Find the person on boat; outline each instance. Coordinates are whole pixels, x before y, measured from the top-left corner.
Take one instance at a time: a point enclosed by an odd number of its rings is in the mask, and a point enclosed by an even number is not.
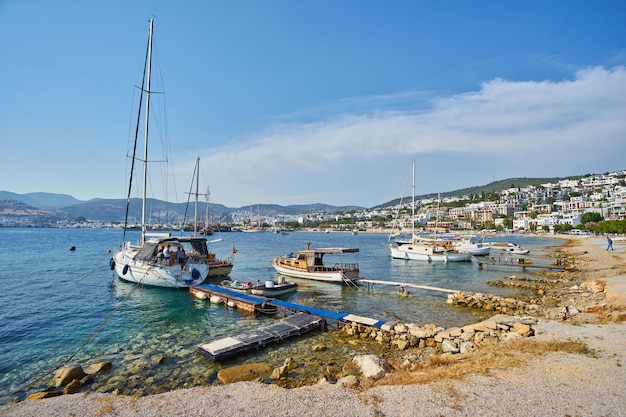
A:
[[[170,257],[170,251],[169,246],[164,246],[163,248],[163,252],[162,254],[165,261],[169,261]]]
[[[176,252],[176,257],[180,266],[181,266],[181,269],[184,269],[185,265],[185,253],[182,247],[179,247]]]

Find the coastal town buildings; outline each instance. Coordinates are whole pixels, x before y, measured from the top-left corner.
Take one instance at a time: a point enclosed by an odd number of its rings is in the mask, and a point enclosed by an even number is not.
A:
[[[416,200],[415,219],[411,218],[411,201],[404,200],[402,204],[341,212],[328,213],[322,210],[311,210],[307,213],[290,214],[280,213],[280,205],[271,211],[261,210],[256,206],[231,211],[229,219],[222,219],[221,224],[225,229],[231,226],[277,227],[289,224],[304,227],[313,224],[324,224],[332,230],[360,230],[387,229],[410,230],[413,222],[423,230],[432,231],[467,230],[483,229],[487,226],[510,230],[536,230],[553,231],[556,225],[580,226],[584,213],[596,213],[606,220],[626,220],[626,171],[621,171],[564,179],[554,183],[546,183],[523,187],[511,187],[486,196],[457,195],[438,198],[429,197]],[[47,211],[22,208],[18,201],[13,204],[5,204],[5,210],[0,212],[0,225],[7,227],[87,227],[121,227],[115,222],[90,219],[75,220],[42,220],[42,214]],[[180,225],[183,217],[174,219]]]

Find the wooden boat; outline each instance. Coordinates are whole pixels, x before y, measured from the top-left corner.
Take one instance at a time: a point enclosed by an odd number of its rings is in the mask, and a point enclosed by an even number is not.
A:
[[[286,294],[291,293],[297,290],[297,284],[292,282],[287,282],[283,276],[279,276],[277,281],[271,280],[267,280],[263,282],[259,280],[255,283],[251,282],[234,280],[223,280],[220,284],[221,287],[244,293],[267,297],[274,297]]]
[[[211,277],[222,276],[226,276],[232,271],[233,267],[234,256],[237,250],[233,247],[232,256],[227,259],[220,259],[216,257],[216,254],[210,251],[208,253],[207,262],[209,266],[208,276]],[[195,196],[194,218],[193,229],[193,236],[198,236],[198,198],[200,194],[199,191],[199,179],[200,159],[198,156],[196,163],[194,177],[195,175],[195,193],[188,193]],[[209,224],[208,211],[209,204],[208,197],[210,194],[207,188],[206,196],[207,200],[205,207],[207,211],[204,222],[205,225]],[[210,244],[223,241],[221,238],[208,241],[207,244]],[[205,230],[204,235],[205,237],[207,235]]]
[[[359,248],[346,248],[336,247],[311,249],[311,243],[308,241],[306,250],[300,251],[295,255],[291,254],[286,256],[275,258],[270,261],[271,264],[278,273],[291,277],[338,283],[351,283],[359,278],[359,267],[358,262],[347,263],[343,261],[343,255],[350,253],[355,254],[359,252]],[[328,262],[323,258],[328,255],[338,255],[339,259]]]
[[[121,249],[117,250],[110,261],[110,268],[114,270],[121,280],[145,285],[167,287],[190,287],[202,283],[208,275],[209,267],[207,262],[208,252],[206,237],[172,237],[168,234],[148,234],[146,216],[148,157],[148,139],[150,107],[153,29],[153,19],[149,20],[148,48],[146,58],[146,69],[141,91],[145,94],[144,139],[142,211],[140,243],[136,245],[126,241],[126,232],[130,226],[126,217]],[[165,252],[176,251],[182,248],[183,262],[173,262]],[[132,177],[131,175],[127,204],[131,202]],[[137,158],[133,157],[133,167]],[[138,124],[136,131],[139,132],[139,119]],[[135,146],[139,138],[135,137]],[[139,114],[143,107],[140,105]]]
[[[209,253],[208,258],[209,268],[210,266],[208,275],[209,277],[224,276],[229,275],[233,268],[233,263],[228,260],[216,258],[214,253]]]

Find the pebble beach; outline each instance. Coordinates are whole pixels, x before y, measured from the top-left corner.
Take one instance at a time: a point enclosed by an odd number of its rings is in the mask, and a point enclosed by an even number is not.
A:
[[[445,379],[424,384],[398,385],[376,385],[366,389],[355,389],[322,381],[316,385],[292,389],[281,388],[277,385],[245,382],[202,388],[182,389],[152,396],[138,397],[84,392],[39,400],[28,400],[0,407],[0,416],[203,416],[226,415],[267,416],[447,416],[626,416],[626,294],[626,242],[614,240],[614,251],[606,251],[606,239],[597,237],[577,237],[570,240],[563,250],[583,254],[579,263],[579,281],[600,281],[605,283],[601,298],[585,299],[570,298],[563,301],[581,312],[563,322],[559,306],[552,307],[534,326],[536,340],[561,341],[575,340],[584,343],[591,354],[556,352],[529,358],[521,366],[490,369],[480,374],[468,374],[455,380]],[[501,349],[506,349],[506,342],[501,342]]]

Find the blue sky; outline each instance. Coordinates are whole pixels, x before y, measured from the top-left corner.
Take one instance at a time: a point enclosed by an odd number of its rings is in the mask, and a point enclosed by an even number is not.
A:
[[[0,190],[25,193],[38,191],[69,194],[81,200],[96,198],[126,198],[129,150],[148,30],[148,18],[155,18],[155,61],[159,76],[152,90],[165,91],[167,125],[168,177],[161,178],[151,169],[148,196],[186,202],[196,158],[201,157],[200,192],[210,187],[210,201],[233,207],[262,203],[357,205],[370,207],[402,196],[412,159],[416,161],[418,194],[450,191],[512,177],[560,177],[626,169],[626,1],[392,1],[109,1],[105,2],[0,0],[0,142],[4,149],[0,158]],[[162,137],[151,137],[151,143],[161,145]]]

